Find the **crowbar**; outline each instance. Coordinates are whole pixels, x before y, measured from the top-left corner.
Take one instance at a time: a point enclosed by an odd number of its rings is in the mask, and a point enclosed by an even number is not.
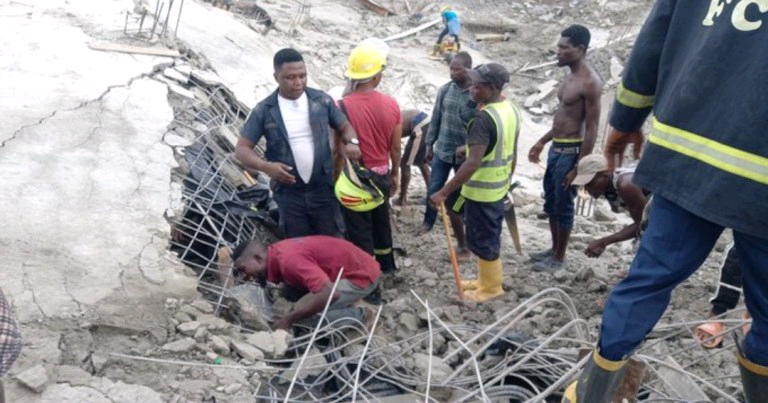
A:
[[[459,271],[459,267],[455,250],[454,248],[449,225],[449,220],[444,204],[440,202],[439,208],[444,226],[448,245],[448,248],[452,265],[456,284],[458,293],[459,300],[463,300],[463,288],[461,282],[461,276]]]

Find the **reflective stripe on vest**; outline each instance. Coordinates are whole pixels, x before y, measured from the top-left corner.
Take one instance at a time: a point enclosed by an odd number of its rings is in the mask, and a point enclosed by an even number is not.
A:
[[[695,159],[732,174],[752,180],[762,184],[768,184],[768,158],[741,150],[716,141],[660,122],[654,118],[652,123],[652,130],[647,141]]]
[[[625,106],[637,109],[642,109],[652,107],[655,101],[655,96],[651,95],[643,95],[627,89],[624,86],[622,81],[617,88],[616,97],[617,101]]]
[[[509,187],[509,183],[515,161],[515,147],[521,121],[521,116],[518,108],[509,101],[487,104],[483,110],[487,112],[494,122],[496,129],[496,142],[494,149],[484,155],[479,167],[468,181],[463,185],[461,194],[468,199],[481,202],[495,202],[504,197]],[[467,149],[469,153],[469,145]]]

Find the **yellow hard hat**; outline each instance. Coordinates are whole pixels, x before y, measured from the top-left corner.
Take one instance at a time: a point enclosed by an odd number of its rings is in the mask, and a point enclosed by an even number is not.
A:
[[[386,63],[385,58],[380,49],[370,44],[361,44],[354,49],[350,54],[345,75],[348,78],[354,80],[361,80],[373,77],[383,69]]]
[[[344,207],[353,211],[360,212],[370,211],[383,204],[385,200],[384,193],[371,181],[371,172],[366,169],[346,160],[346,163],[336,182],[334,190],[337,198]]]
[[[451,10],[451,7],[449,6],[444,6],[440,8],[440,13],[444,13],[443,12]]]

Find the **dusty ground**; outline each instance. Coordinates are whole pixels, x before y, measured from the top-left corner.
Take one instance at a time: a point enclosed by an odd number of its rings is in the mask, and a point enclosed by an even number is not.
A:
[[[421,11],[421,18],[404,15],[381,17],[350,0],[309,1],[304,17],[292,22],[300,2],[259,1],[276,23],[265,35],[252,31],[241,17],[197,0],[187,0],[177,37],[189,60],[92,51],[85,45],[96,40],[123,41],[124,11],[134,9],[133,2],[121,0],[99,2],[49,0],[40,2],[1,1],[0,13],[7,28],[1,39],[8,55],[1,67],[8,84],[1,90],[0,168],[4,201],[0,210],[4,230],[0,240],[6,257],[0,265],[3,288],[14,302],[26,339],[24,352],[5,381],[10,402],[116,402],[249,401],[259,381],[250,371],[149,363],[110,356],[114,353],[210,363],[218,355],[228,364],[250,364],[256,358],[229,351],[232,343],[245,337],[208,315],[210,306],[195,302],[194,277],[167,250],[171,231],[162,214],[178,202],[178,185],[170,184],[170,171],[177,165],[172,148],[187,142],[166,136],[180,102],[157,73],[170,66],[211,67],[243,104],[251,105],[274,89],[270,59],[275,50],[290,45],[305,53],[313,86],[327,89],[343,83],[342,70],[349,50],[361,39],[392,35],[436,17],[436,5],[411,0],[412,12]],[[628,219],[615,215],[600,201],[593,216],[577,218],[568,254],[570,270],[552,275],[531,272],[525,253],[549,247],[547,223],[534,217],[541,209],[540,182],[544,169],[521,159],[516,174],[522,185],[515,193],[524,254],[516,255],[508,234],[503,237],[506,296],[487,305],[457,304],[441,223],[429,234],[415,239],[412,234],[421,221],[425,185],[414,170],[409,204],[397,210],[395,243],[409,253],[398,260],[401,270],[385,281],[383,321],[379,333],[396,341],[414,330],[403,326],[403,313],[418,314],[410,289],[443,309],[446,321],[487,324],[527,297],[549,287],[559,287],[568,293],[595,333],[599,322],[602,301],[632,259],[632,245],[612,245],[600,259],[587,259],[582,252],[590,240],[619,229]],[[594,37],[589,59],[606,80],[603,114],[607,114],[617,71],[652,1],[644,0],[504,2],[459,0],[452,3],[465,21],[464,47],[478,62],[503,61],[512,71],[549,62],[561,29],[571,23],[583,23],[592,29]],[[391,43],[390,64],[381,90],[395,96],[403,107],[431,108],[436,89],[449,79],[447,66],[424,57],[440,30],[435,27]],[[708,308],[707,300],[717,281],[717,264],[725,244],[725,236],[703,268],[674,292],[665,323],[701,320]],[[522,105],[548,81],[560,79],[566,72],[550,65],[514,75],[506,95]],[[527,106],[520,147],[522,154],[547,130],[556,101],[550,94]],[[733,359],[722,354],[694,365],[693,371],[706,378],[735,374]],[[562,323],[562,316],[538,314],[517,330],[537,337],[553,333]],[[13,378],[41,364],[48,378],[37,394]],[[474,33],[511,32],[509,42],[474,42]],[[176,326],[194,320],[204,323],[205,332]],[[694,344],[685,333],[671,347],[682,348]],[[463,264],[462,271],[467,278],[475,273],[474,264]],[[212,334],[225,341],[226,349],[214,342]],[[131,16],[133,31],[139,23]],[[693,357],[706,357],[697,350]]]

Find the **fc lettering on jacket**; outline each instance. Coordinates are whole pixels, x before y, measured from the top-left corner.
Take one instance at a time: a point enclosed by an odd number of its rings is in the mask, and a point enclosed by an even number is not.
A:
[[[768,0],[710,0],[710,6],[706,16],[702,23],[705,26],[711,26],[715,24],[715,19],[723,15],[726,5],[735,4],[732,9],[731,20],[733,26],[740,31],[753,31],[758,29],[763,25],[763,21],[759,19],[750,21],[747,17],[747,10],[752,6],[756,6],[760,13],[764,13],[768,12]]]

